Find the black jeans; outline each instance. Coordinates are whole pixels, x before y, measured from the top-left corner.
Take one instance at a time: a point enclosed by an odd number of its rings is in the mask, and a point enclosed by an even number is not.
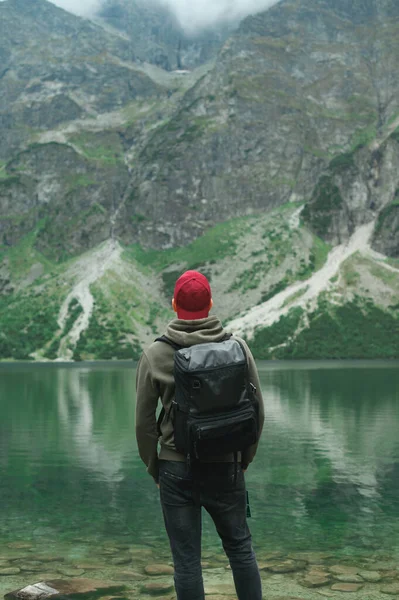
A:
[[[239,465],[236,481],[234,474],[234,463],[198,463],[190,468],[183,462],[160,460],[160,495],[166,529],[169,537],[174,563],[177,600],[205,600],[201,563],[201,533],[202,529],[201,510],[202,506],[207,510],[214,522],[231,566],[237,594],[239,600],[262,600],[260,575],[252,545],[251,535],[246,520],[246,492],[244,475]]]

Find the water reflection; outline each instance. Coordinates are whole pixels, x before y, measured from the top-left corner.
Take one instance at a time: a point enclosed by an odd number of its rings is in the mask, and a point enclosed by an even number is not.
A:
[[[65,436],[69,439],[69,443],[77,464],[95,473],[112,488],[112,484],[123,480],[122,466],[125,453],[125,449],[120,447],[115,448],[111,441],[110,447],[106,447],[104,439],[97,436],[94,427],[94,400],[89,385],[90,369],[76,371],[60,371],[58,375],[58,393],[57,398],[59,421]],[[112,411],[114,404],[112,395],[110,395],[108,417]],[[112,415],[108,422],[112,427]]]
[[[260,369],[262,388],[266,403],[266,421],[257,459],[247,473],[253,511],[252,529],[257,540],[265,547],[287,549],[346,547],[397,547],[399,531],[399,368],[348,368],[347,362],[344,368],[316,368],[264,364]],[[84,367],[68,369],[28,367],[24,370],[12,368],[0,370],[0,536],[13,537],[28,529],[35,536],[47,526],[67,538],[83,531],[93,536],[133,535],[136,540],[152,541],[164,538],[157,493],[138,456],[134,435],[135,373],[131,368],[109,367],[101,369]],[[205,523],[205,544],[216,542]]]
[[[262,388],[267,399],[267,423],[260,452],[264,469],[255,464],[257,485],[267,492],[262,496],[272,509],[266,513],[273,521],[283,509],[289,527],[301,545],[304,528],[310,544],[317,543],[321,535],[333,545],[355,544],[364,547],[381,544],[396,545],[399,531],[399,513],[398,496],[389,492],[389,516],[386,511],[387,490],[398,489],[395,477],[399,463],[399,377],[397,369],[372,370],[368,364],[367,369],[348,370],[330,369],[288,371],[262,370]],[[264,535],[268,537],[271,533],[262,527]]]

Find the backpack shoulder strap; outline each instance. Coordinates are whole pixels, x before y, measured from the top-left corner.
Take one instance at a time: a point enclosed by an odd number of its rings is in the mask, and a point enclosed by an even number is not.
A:
[[[168,344],[170,346],[176,351],[177,351],[184,347],[177,344],[168,338],[168,337],[164,335],[154,340],[156,342],[160,342]],[[162,407],[157,422],[158,437],[161,437],[161,424],[165,416],[166,412],[164,407]]]
[[[171,346],[175,351],[179,350],[183,348],[184,347],[174,342],[167,337],[168,336],[163,335],[163,336],[157,338],[153,341],[157,342],[157,341],[165,343]]]

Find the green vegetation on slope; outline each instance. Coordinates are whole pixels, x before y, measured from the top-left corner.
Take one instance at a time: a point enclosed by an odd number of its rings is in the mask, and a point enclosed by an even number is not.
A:
[[[81,150],[88,159],[99,161],[113,165],[123,161],[123,149],[120,138],[117,133],[104,131],[106,132],[96,133],[84,132],[70,138],[70,141]]]
[[[234,257],[236,253],[238,236],[246,232],[249,228],[249,224],[245,218],[239,218],[230,221],[218,224],[207,231],[205,234],[188,245],[184,247],[173,248],[161,251],[157,250],[146,250],[137,245],[130,246],[126,250],[127,255],[141,264],[145,266],[150,266],[159,272],[174,264],[182,263],[186,266],[181,270],[188,268],[192,269],[197,268],[199,264],[215,261],[216,257],[219,260],[227,256]]]
[[[299,359],[370,359],[381,358],[390,359],[399,358],[399,311],[395,313],[382,310],[370,301],[363,301],[359,298],[342,306],[329,305],[326,301],[321,300],[317,309],[308,315],[309,325],[295,337],[291,336],[300,322],[301,315],[294,309],[285,317],[270,327],[257,330],[254,339],[250,344],[256,358]]]
[[[12,296],[0,296],[0,359],[32,360],[31,353],[44,346],[48,340],[53,338],[58,328],[57,322],[58,310],[58,304],[47,297],[45,303],[40,295],[29,295],[17,294]]]
[[[343,200],[341,194],[332,177],[328,176],[323,176],[316,187],[310,203],[306,205],[302,213],[302,217],[306,224],[321,237],[325,237],[329,231],[333,220],[334,214],[340,212],[343,204]]]
[[[257,328],[253,339],[248,342],[256,359],[268,359],[274,357],[274,353],[272,349],[287,343],[295,333],[301,321],[304,312],[302,308],[297,307],[290,310],[286,316],[282,316],[279,321],[266,328]]]
[[[99,359],[105,360],[120,359],[138,359],[141,353],[141,348],[138,342],[135,338],[135,333],[132,328],[127,327],[121,315],[111,313],[108,305],[103,293],[98,285],[91,286],[91,291],[95,300],[95,306],[87,329],[82,333],[74,351],[73,357],[76,361]]]
[[[375,231],[375,235],[380,234],[381,230],[385,227],[390,223],[394,214],[399,214],[399,188],[396,192],[394,200],[387,206],[383,209],[379,215],[376,226]]]

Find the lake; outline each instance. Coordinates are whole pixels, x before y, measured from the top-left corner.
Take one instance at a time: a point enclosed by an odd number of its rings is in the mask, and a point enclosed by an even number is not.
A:
[[[139,581],[145,563],[170,563],[170,554],[161,516],[158,492],[138,456],[135,438],[135,368],[123,362],[97,365],[0,365],[0,576],[0,593],[48,577],[106,577],[116,581]],[[391,569],[399,569],[399,362],[352,362],[258,363],[267,419],[258,452],[246,475],[252,510],[250,525],[259,559],[273,562],[261,572],[266,585],[275,580],[267,597],[277,596],[282,585],[295,585],[304,574],[302,559],[325,569],[335,563],[375,572],[390,586],[399,580]],[[204,519],[203,554],[209,563],[209,577],[218,579],[225,560],[209,517]],[[303,588],[302,598],[321,598],[313,589]],[[367,587],[372,598],[380,597],[375,581]],[[288,574],[278,564],[294,565]],[[362,599],[370,597],[363,590]]]

